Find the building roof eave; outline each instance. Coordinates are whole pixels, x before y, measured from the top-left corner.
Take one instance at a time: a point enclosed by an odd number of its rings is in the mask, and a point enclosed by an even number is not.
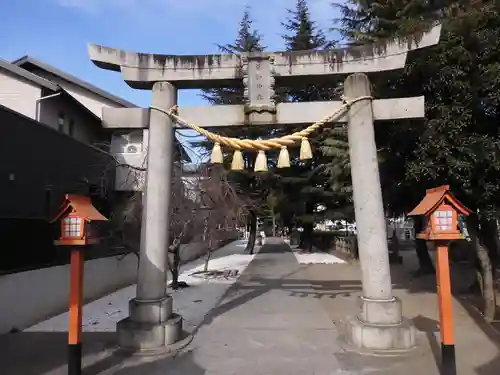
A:
[[[110,93],[61,70],[55,67],[27,55],[10,62],[16,66],[22,68],[28,65],[32,65],[38,68],[46,71],[61,78],[66,81],[76,85],[97,95],[128,108],[135,108],[137,105]]]
[[[36,85],[50,90],[56,92],[59,90],[59,86],[55,84],[24,69],[23,68],[4,60],[0,59],[0,68],[7,71],[32,83]]]

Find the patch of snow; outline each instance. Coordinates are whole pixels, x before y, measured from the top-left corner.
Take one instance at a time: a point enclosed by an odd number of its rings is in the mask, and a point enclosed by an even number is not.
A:
[[[346,262],[338,257],[331,254],[325,253],[302,253],[294,250],[294,254],[299,264],[345,264]]]
[[[191,287],[175,290],[168,290],[174,300],[174,311],[184,318],[183,326],[186,331],[191,332],[201,323],[206,315],[214,308],[230,286],[236,282],[237,277],[208,279],[192,276],[193,273],[204,269],[204,258],[182,265],[179,281],[187,282]],[[116,332],[116,323],[128,316],[129,308],[128,309],[129,300],[135,297],[136,285],[131,285],[85,305],[83,309],[82,327],[84,332]],[[209,270],[223,271],[228,270],[237,270],[240,276],[255,256],[243,253],[247,241],[238,240],[214,252],[209,263]],[[63,313],[26,329],[25,331],[38,332],[67,332],[69,318],[68,313]]]

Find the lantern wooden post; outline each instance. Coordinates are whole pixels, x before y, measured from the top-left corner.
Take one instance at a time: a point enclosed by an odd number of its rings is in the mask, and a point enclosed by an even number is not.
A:
[[[81,361],[82,353],[81,338],[82,328],[81,330],[83,308],[82,304],[83,298],[83,287],[84,255],[82,249],[77,247],[71,248],[70,275],[70,286],[69,309],[68,344],[68,375],[81,375]]]
[[[61,234],[59,239],[54,242],[59,246],[66,246],[71,249],[70,262],[70,285],[69,308],[68,345],[68,375],[81,375],[82,371],[81,367],[82,349],[81,339],[82,333],[83,297],[84,255],[84,250],[86,246],[98,243],[98,238],[93,236],[91,224],[92,221],[106,221],[107,219],[98,212],[92,204],[89,198],[81,196],[66,194],[64,202],[58,213],[50,222],[61,221]]]
[[[447,185],[427,190],[423,200],[410,212],[409,216],[423,215],[425,219],[424,230],[416,236],[423,240],[435,241],[436,247],[436,276],[440,326],[441,352],[441,375],[456,375],[456,364],[453,322],[452,299],[448,248],[451,241],[464,238],[459,229],[458,215],[467,216],[472,212],[458,201],[449,190]]]
[[[452,301],[448,248],[449,242],[441,240],[436,243],[437,258],[436,263],[436,271],[437,289],[439,312],[440,330],[442,358],[442,375],[456,375],[455,347],[454,340]]]

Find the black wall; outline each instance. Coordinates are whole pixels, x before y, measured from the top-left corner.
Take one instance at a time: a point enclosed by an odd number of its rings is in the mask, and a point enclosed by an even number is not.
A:
[[[75,193],[91,196],[93,202],[104,215],[109,214],[114,192],[114,160],[112,156],[98,149],[75,140],[49,127],[1,106],[0,107],[0,272],[7,270],[27,267],[32,268],[38,265],[47,265],[65,262],[67,254],[51,245],[55,235],[54,228],[47,221],[61,203],[65,193]]]

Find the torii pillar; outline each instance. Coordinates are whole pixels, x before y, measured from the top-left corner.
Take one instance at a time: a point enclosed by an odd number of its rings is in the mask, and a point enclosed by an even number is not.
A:
[[[167,294],[167,255],[171,212],[170,208],[171,192],[171,183],[174,152],[174,133],[172,119],[162,111],[152,110],[149,116],[149,132],[146,181],[144,190],[139,264],[136,297],[129,302],[129,317],[119,322],[117,326],[118,342],[122,348],[145,352],[170,351],[178,348],[188,340],[182,329],[182,317],[173,312],[173,301],[171,296]],[[152,88],[152,105],[157,108],[167,110],[177,104],[177,90],[170,82],[155,82]]]
[[[361,308],[358,314],[347,319],[347,329],[344,335],[348,343],[360,349],[373,350],[410,349],[415,346],[415,331],[410,322],[403,318],[401,301],[393,295],[391,278],[386,226],[379,172],[373,120],[372,100],[364,100],[353,104],[348,114],[348,133],[354,206],[357,229],[357,241],[362,277],[363,294],[361,298]],[[353,98],[371,95],[370,82],[365,74],[355,73],[346,79],[344,85],[344,95],[348,98]]]
[[[164,112],[176,104],[176,89],[189,88],[210,88],[244,85],[246,101],[245,105],[231,105],[179,108],[179,116],[185,120],[206,127],[308,125],[330,115],[342,106],[343,102],[273,103],[275,85],[286,86],[321,80],[331,75],[346,75],[345,94],[348,100],[370,95],[369,82],[365,73],[385,71],[404,68],[407,52],[439,43],[441,27],[437,26],[429,31],[403,40],[388,41],[382,46],[365,46],[329,51],[271,52],[198,56],[178,56],[137,53],[95,45],[88,46],[91,59],[98,67],[119,72],[132,88],[153,90],[153,108],[103,108],[103,125],[109,128],[150,128],[145,202],[137,292],[137,296],[130,304],[130,317],[118,324],[120,345],[140,350],[168,348],[181,338],[181,318],[172,313],[172,299],[166,292],[166,264],[168,231],[172,146],[172,122]],[[393,296],[389,263],[387,240],[373,124],[374,120],[390,120],[408,118],[422,118],[424,114],[424,97],[373,100],[367,99],[355,103],[346,115],[335,121],[348,122],[351,165],[363,289],[360,312],[347,320],[347,330],[343,336],[351,346],[361,351],[387,351],[412,349],[415,344],[414,328],[403,318],[400,301]]]

